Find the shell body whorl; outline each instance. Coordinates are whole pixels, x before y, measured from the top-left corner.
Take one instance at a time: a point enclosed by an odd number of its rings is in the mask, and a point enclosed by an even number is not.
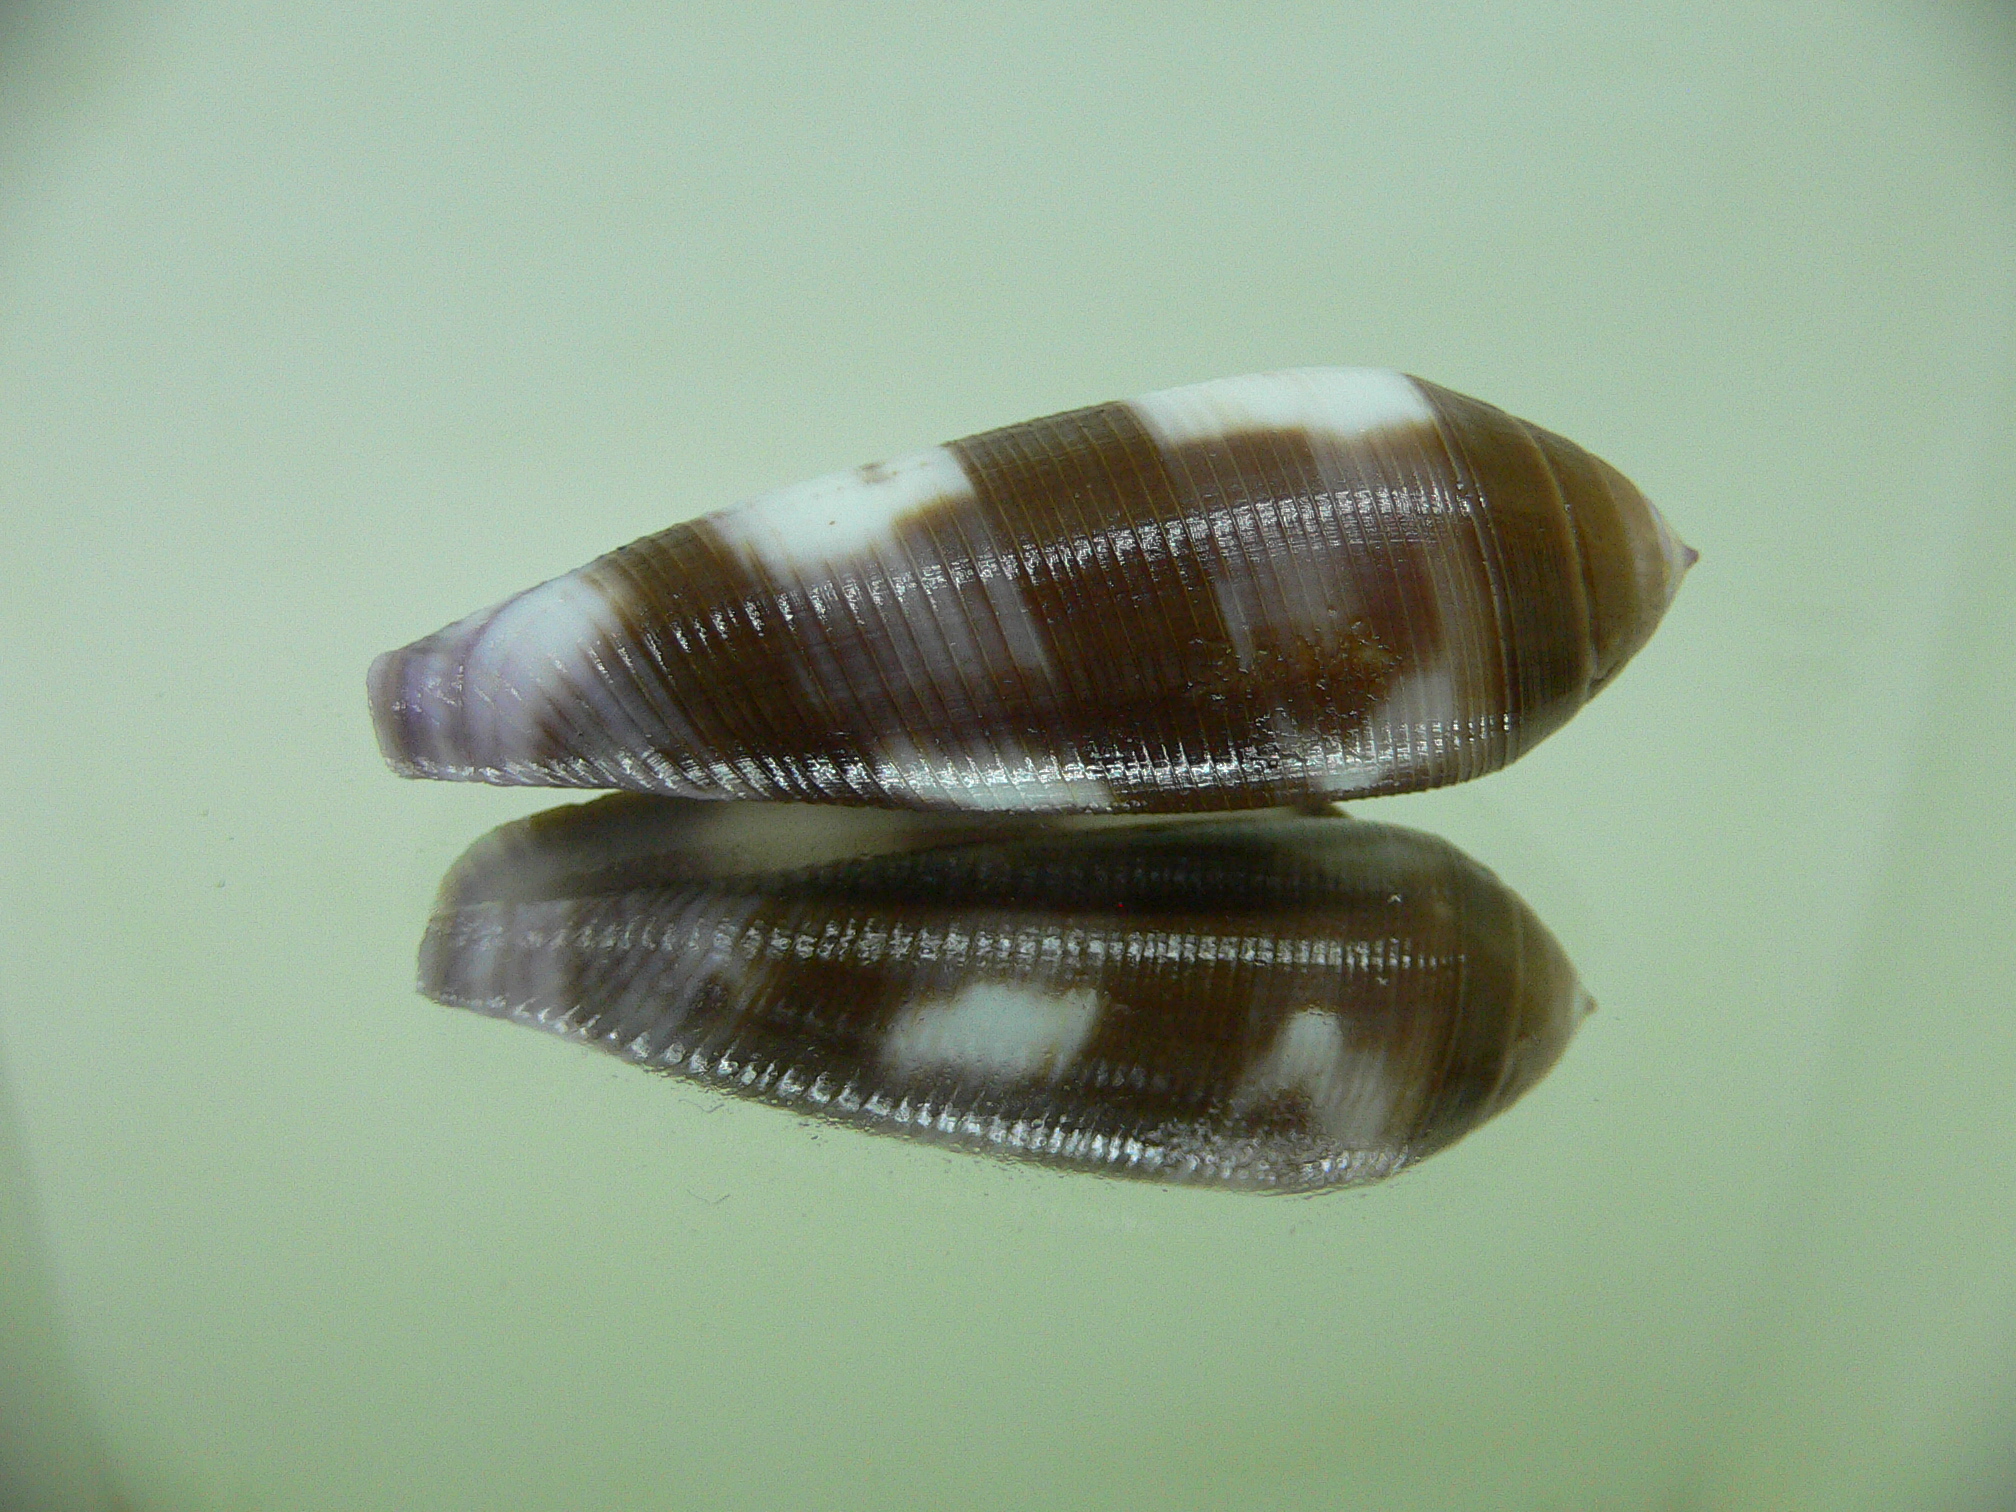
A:
[[[370,675],[374,716],[386,758],[402,775],[645,791],[687,797],[794,799],[895,807],[1081,811],[1233,808],[1421,789],[1500,768],[1568,719],[1650,636],[1692,558],[1634,486],[1581,448],[1491,407],[1394,372],[1317,368],[1208,383],[1056,415],[778,491],[646,538],[378,660]]]

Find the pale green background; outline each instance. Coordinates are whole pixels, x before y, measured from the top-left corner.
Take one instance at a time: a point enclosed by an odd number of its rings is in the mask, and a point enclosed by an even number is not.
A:
[[[0,1472],[13,1506],[223,1509],[700,1508],[1983,1509],[2016,1506],[2016,824],[2016,22],[1992,4],[711,5],[59,4],[0,10],[0,510],[4,510],[5,933],[0,945]],[[412,954],[436,878],[470,839],[553,795],[396,782],[378,762],[362,700],[371,655],[653,528],[769,486],[1059,408],[1257,368],[1391,364],[1481,396],[1584,442],[1636,476],[1704,556],[1663,630],[1613,691],[1512,772],[1375,810],[1446,834],[1502,873],[1559,933],[1603,1005],[1557,1072],[1514,1112],[1390,1188],[1318,1200],[1254,1200],[1041,1174],[807,1125],[417,999]]]

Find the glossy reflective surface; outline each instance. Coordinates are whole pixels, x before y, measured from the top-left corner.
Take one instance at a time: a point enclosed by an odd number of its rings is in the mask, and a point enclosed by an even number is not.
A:
[[[2016,562],[2016,139],[2005,6],[1505,5],[985,9],[247,7],[8,7],[0,22],[0,502],[8,526],[0,720],[12,759],[0,888],[0,1181],[0,1484],[112,1488],[135,1512],[569,1507],[1599,1509],[1998,1509],[2016,1483],[2016,1030],[2010,782]],[[1521,1103],[1391,1183],[1283,1202],[1055,1172],[834,1128],[666,1078],[417,995],[414,954],[443,873],[481,836],[554,796],[387,776],[358,689],[373,655],[567,565],[728,500],[1013,419],[1241,372],[1335,363],[1412,371],[1501,405],[1620,464],[1703,555],[1648,648],[1542,749],[1485,779],[1352,810],[1447,839],[1524,898],[1603,1006]]]
[[[1142,824],[851,815],[838,834],[801,807],[618,798],[549,812],[485,836],[446,877],[420,952],[420,989],[431,998],[582,1041],[644,1067],[846,1125],[1094,1174],[1272,1192],[1314,1191],[1379,1181],[1444,1148],[1516,1100],[1550,1068],[1591,1005],[1557,941],[1495,877],[1434,836],[1332,815],[1271,812],[1248,818]]]

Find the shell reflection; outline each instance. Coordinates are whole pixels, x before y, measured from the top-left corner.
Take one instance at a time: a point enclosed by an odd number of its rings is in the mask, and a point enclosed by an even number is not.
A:
[[[1512,892],[1449,844],[1425,834],[1328,815],[1267,814],[1168,821],[872,813],[620,797],[551,811],[487,835],[450,872],[421,950],[421,988],[433,998],[577,1039],[640,1064],[828,1119],[1047,1164],[1166,1181],[1297,1192],[1377,1181],[1444,1147],[1516,1099],[1552,1065],[1590,1005],[1557,942]]]

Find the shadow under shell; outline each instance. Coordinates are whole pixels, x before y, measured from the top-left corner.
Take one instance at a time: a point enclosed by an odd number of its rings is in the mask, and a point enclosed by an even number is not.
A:
[[[435,1000],[545,1029],[649,1067],[822,1118],[993,1154],[1120,1176],[1271,1191],[1307,1191],[1377,1181],[1445,1147],[1516,1099],[1553,1065],[1590,1003],[1557,942],[1512,892],[1455,848],[1432,836],[1329,814],[1281,813],[1166,821],[886,813],[618,796],[508,824],[478,842],[448,874],[421,949],[420,989]]]

